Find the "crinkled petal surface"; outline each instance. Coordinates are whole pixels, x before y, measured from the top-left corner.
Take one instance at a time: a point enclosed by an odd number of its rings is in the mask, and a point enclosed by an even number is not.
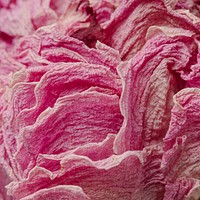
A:
[[[193,32],[193,33],[197,32],[197,27],[199,30],[199,19],[195,18],[198,22],[198,24],[194,24],[190,19],[191,15],[187,16],[186,13],[175,11],[171,9],[172,1],[156,0],[133,0],[131,1],[127,0],[123,0],[117,8],[112,15],[110,21],[109,19],[104,27],[105,34],[106,36],[104,42],[116,49],[118,49],[123,60],[127,60],[131,58],[138,51],[143,47],[146,41],[145,39],[149,28],[154,25],[163,26],[167,28],[181,28],[189,30]]]
[[[157,147],[151,147],[153,148],[146,149],[142,152],[127,152],[121,155],[113,155],[108,158],[97,161],[93,161],[85,156],[80,156],[72,154],[70,155],[64,156],[60,159],[60,163],[56,165],[54,160],[49,160],[49,165],[52,166],[50,171],[43,167],[36,167],[32,169],[27,179],[17,183],[13,182],[8,187],[8,192],[16,197],[21,198],[37,191],[42,191],[42,188],[47,187],[51,187],[55,185],[74,185],[82,187],[84,192],[89,198],[94,199],[132,199],[132,198],[136,199],[142,195],[142,199],[148,199],[149,194],[154,199],[162,199],[164,186],[163,183],[163,176],[159,173],[160,167],[161,150]],[[144,180],[148,177],[148,181]],[[151,160],[153,156],[155,159]],[[89,150],[93,152],[93,149]]]
[[[200,25],[199,2],[195,0],[37,0],[33,1],[15,0],[0,0],[0,200],[139,200],[196,200],[200,198],[199,148],[200,120]]]
[[[122,112],[124,116],[124,123],[116,139],[115,149],[118,154],[127,150],[141,149],[145,146],[156,143],[162,142],[163,137],[166,133],[169,125],[170,114],[173,103],[172,99],[174,94],[185,86],[184,76],[188,67],[191,66],[192,60],[194,59],[192,54],[196,47],[196,44],[188,43],[190,38],[184,37],[167,38],[160,35],[159,37],[150,39],[141,51],[134,58],[127,62],[125,62],[118,67],[118,71],[122,79],[123,91],[120,104]]]
[[[175,104],[172,111],[172,116],[169,129],[164,139],[164,153],[162,161],[162,165],[165,175],[166,173],[167,188],[166,192],[165,199],[169,199],[168,194],[173,190],[173,199],[183,199],[184,195],[189,193],[196,185],[197,180],[194,179],[199,179],[199,168],[200,162],[198,154],[199,150],[199,145],[198,145],[200,130],[199,113],[200,115],[200,90],[196,88],[189,89],[185,89],[181,91],[174,96],[174,100]]]
[[[71,186],[59,185],[61,186],[56,186],[48,189],[44,189],[40,190],[37,192],[33,194],[21,199],[22,200],[39,200],[43,199],[54,200],[64,200],[62,199],[69,200],[73,200],[71,199],[78,200],[85,200],[89,199],[84,193],[80,187],[75,186]]]

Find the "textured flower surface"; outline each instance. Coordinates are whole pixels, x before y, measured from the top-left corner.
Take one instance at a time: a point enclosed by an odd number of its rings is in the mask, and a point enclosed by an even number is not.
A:
[[[0,0],[0,200],[139,200],[198,200],[200,196],[200,117],[200,13],[200,3],[196,0],[58,0]]]

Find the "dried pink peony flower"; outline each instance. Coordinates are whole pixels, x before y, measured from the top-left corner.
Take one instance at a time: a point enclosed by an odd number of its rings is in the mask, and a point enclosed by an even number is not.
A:
[[[200,31],[199,6],[196,0],[185,1],[163,0],[70,0],[39,0],[33,1],[15,0],[0,0],[0,200],[64,200],[101,200],[105,199],[114,200],[134,200],[138,199],[147,200],[187,200],[200,198],[199,151],[200,123],[200,70],[199,35]]]

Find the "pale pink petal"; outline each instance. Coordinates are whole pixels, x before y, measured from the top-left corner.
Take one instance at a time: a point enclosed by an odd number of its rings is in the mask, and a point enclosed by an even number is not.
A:
[[[162,161],[162,167],[166,177],[167,184],[168,190],[166,190],[166,200],[169,192],[170,194],[173,187],[175,190],[173,196],[176,193],[181,195],[170,199],[182,199],[184,195],[186,195],[192,190],[195,185],[197,180],[192,179],[200,179],[199,168],[200,164],[199,153],[199,147],[198,143],[200,135],[200,122],[199,118],[200,112],[200,89],[194,88],[190,89],[185,89],[181,91],[175,95],[174,100],[175,104],[172,110],[172,115],[168,132],[164,139],[164,153]]]
[[[162,142],[163,137],[166,133],[168,128],[170,117],[170,112],[173,105],[173,95],[185,86],[184,76],[182,77],[187,71],[193,62],[196,62],[195,57],[195,50],[197,47],[194,42],[186,43],[191,39],[186,37],[170,38],[161,36],[149,40],[142,50],[136,54],[136,56],[128,62],[125,62],[117,68],[122,79],[123,89],[120,105],[122,113],[124,117],[124,123],[119,133],[116,138],[115,146],[115,150],[118,154],[127,150],[140,149],[148,145]]]
[[[81,187],[88,197],[95,200],[100,199],[108,199],[113,200],[123,198],[124,200],[128,200],[134,198],[141,198],[146,200],[150,198],[153,199],[162,199],[164,194],[163,176],[160,171],[160,161],[162,152],[158,147],[145,148],[142,152],[127,152],[121,155],[113,155],[109,158],[98,161],[93,161],[84,156],[68,155],[60,160],[60,168],[52,172],[40,167],[35,167],[30,173],[28,178],[20,182],[13,182],[8,186],[9,194],[13,195],[17,198],[21,198],[34,193],[44,188],[50,188],[55,185],[75,185]]]
[[[59,200],[85,200],[89,199],[84,193],[82,189],[80,187],[76,186],[72,186],[66,185],[68,186],[63,185],[59,185],[51,188],[46,189],[42,189],[33,194],[19,200],[22,200]]]
[[[119,50],[122,59],[125,60],[131,59],[131,57],[137,53],[144,45],[146,41],[145,38],[149,27],[157,25],[158,26],[164,26],[168,27],[181,28],[189,30],[193,32],[194,34],[199,32],[193,22],[193,15],[185,15],[185,13],[177,12],[172,10],[169,6],[172,2],[160,0],[149,1],[141,0],[135,0],[131,1],[125,0],[121,2],[121,3],[111,16],[111,18],[104,27],[106,37],[103,41],[110,46],[118,50]]]

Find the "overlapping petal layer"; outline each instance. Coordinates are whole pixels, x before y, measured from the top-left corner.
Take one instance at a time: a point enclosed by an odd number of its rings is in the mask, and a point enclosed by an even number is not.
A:
[[[43,167],[37,166],[31,171],[28,178],[18,183],[13,182],[8,186],[10,194],[15,194],[16,197],[21,198],[38,190],[39,191],[47,187],[51,188],[55,185],[73,185],[80,186],[88,197],[92,199],[118,199],[122,198],[124,199],[139,198],[142,194],[143,199],[148,199],[149,195],[154,199],[162,199],[163,191],[163,176],[159,174],[160,166],[161,150],[157,147],[144,149],[142,152],[127,152],[121,155],[113,155],[106,159],[95,161],[93,161],[85,156],[80,156],[72,154],[63,157],[58,160],[54,160],[53,157],[49,159],[48,166],[52,167],[50,171]],[[94,152],[92,148],[90,148],[89,152]],[[145,180],[148,176],[148,181]],[[133,164],[135,168],[132,168]]]
[[[197,51],[197,45],[191,41],[189,37],[180,37],[176,36],[172,38],[168,38],[164,36],[160,36],[155,38],[154,37],[147,42],[142,51],[136,54],[133,59],[120,65],[118,71],[122,79],[123,89],[121,100],[121,110],[124,116],[124,123],[116,139],[115,149],[118,154],[128,150],[142,149],[145,146],[157,143],[161,143],[164,136],[168,128],[169,124],[171,109],[173,105],[173,96],[176,92],[185,87],[186,83],[187,71],[195,60],[195,51]]]
[[[184,200],[199,199],[199,176],[200,92],[200,70],[199,35],[200,31],[199,6],[197,1],[171,0],[82,0],[38,0],[34,1],[12,0],[0,0],[0,199],[5,200],[62,200],[84,200],[88,199],[97,200],[134,200],[138,199],[147,200]]]
[[[200,115],[200,90],[196,88],[189,89],[185,89],[181,91],[174,96],[174,100],[175,104],[172,110],[172,117],[169,128],[168,132],[164,139],[165,144],[164,147],[164,153],[162,161],[162,165],[165,175],[166,173],[167,188],[166,192],[165,199],[169,199],[172,195],[178,199],[183,199],[184,195],[189,195],[191,191],[196,187],[199,181],[199,168],[200,164],[199,153],[199,144],[198,144],[200,132],[199,113]]]
[[[143,47],[146,42],[146,35],[149,29],[153,26],[162,26],[166,28],[178,28],[190,31],[195,35],[195,33],[199,32],[199,18],[189,13],[184,10],[179,10],[174,11],[173,9],[174,2],[176,5],[176,1],[158,0],[149,0],[145,1],[135,0],[132,1],[124,0],[114,12],[110,20],[106,24],[104,28],[106,36],[104,42],[115,49],[119,50],[122,59],[125,60],[132,59],[130,58],[138,52]]]

